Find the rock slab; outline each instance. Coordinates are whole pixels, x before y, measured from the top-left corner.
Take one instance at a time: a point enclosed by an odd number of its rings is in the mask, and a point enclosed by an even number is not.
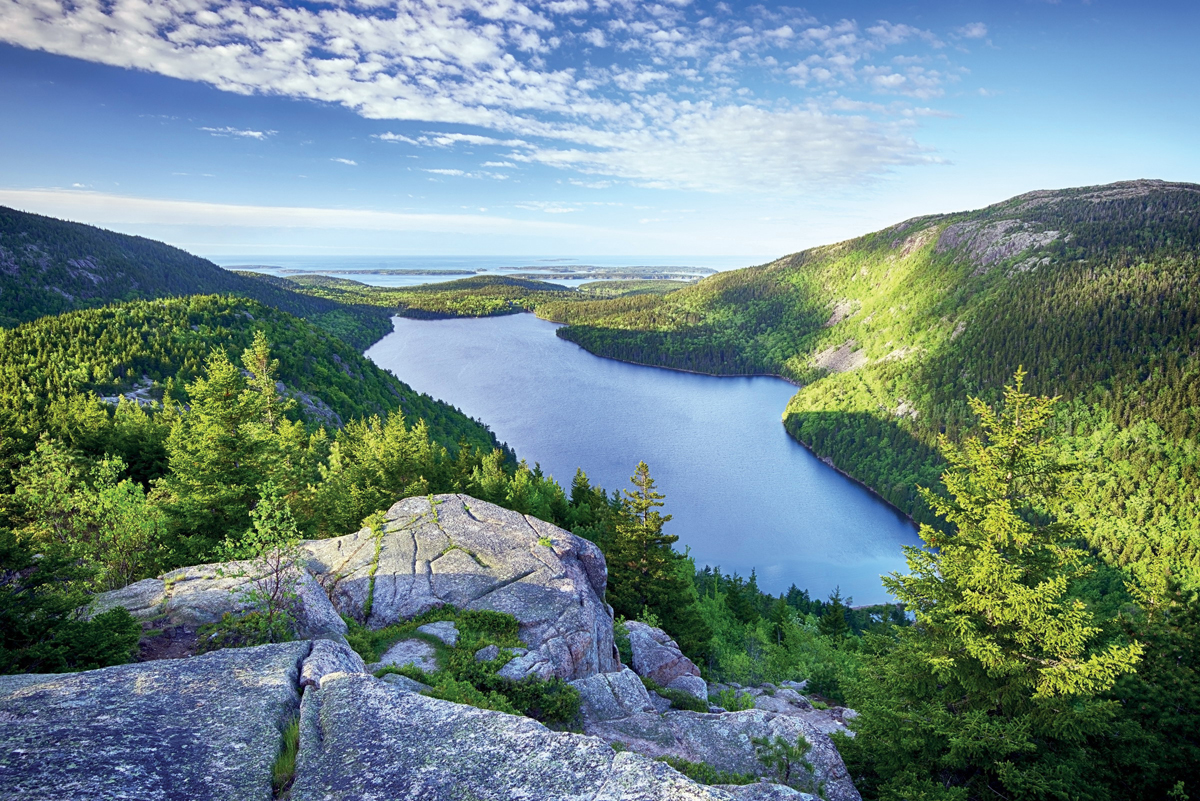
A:
[[[678,678],[685,676],[701,677],[697,666],[684,656],[675,641],[661,629],[635,621],[630,621],[625,624],[628,631],[632,655],[632,668],[639,675],[650,679],[662,687],[667,687]]]
[[[299,706],[298,677],[312,644],[303,641],[240,649],[229,649],[186,659],[131,664],[72,674],[0,676],[0,796],[28,801],[144,801],[271,801],[271,773],[285,723],[296,715]]]
[[[140,620],[155,620],[158,627],[179,626],[191,629],[219,621],[226,612],[238,615],[251,611],[253,607],[246,599],[246,593],[254,588],[255,567],[250,563],[226,563],[190,567],[172,571],[159,578],[142,580],[124,588],[95,595],[89,611],[94,615],[122,605]],[[346,625],[316,578],[307,571],[299,570],[296,575],[298,603],[296,636],[307,639],[330,639],[345,643]]]
[[[463,495],[406,498],[389,508],[381,531],[366,529],[346,536],[303,543],[308,555],[307,569],[322,583],[339,613],[361,619],[371,597],[367,625],[378,628],[414,617],[434,607],[450,604],[462,609],[485,609],[512,614],[519,621],[519,636],[530,651],[510,664],[503,675],[519,678],[528,675],[577,679],[620,668],[612,637],[612,616],[603,600],[607,574],[603,555],[594,544],[540,520]]]
[[[599,721],[620,719],[632,715],[655,710],[648,693],[638,676],[627,667],[618,672],[598,674],[584,679],[571,682],[581,695],[581,711],[585,720]]]
[[[808,791],[823,787],[826,801],[861,801],[861,797],[851,781],[847,770],[830,737],[806,718],[754,709],[738,712],[713,714],[671,710],[663,714],[639,714],[619,719],[600,721],[585,721],[585,732],[611,742],[619,742],[639,753],[653,757],[669,755],[708,764],[720,770],[761,775],[764,769],[756,754],[752,738],[781,738],[793,745],[801,735],[811,746],[804,757],[813,765],[810,787],[800,788]]]
[[[618,753],[596,738],[552,731],[531,719],[459,705],[409,693],[367,676],[343,676],[305,694],[302,704],[300,746],[291,801],[359,801],[407,798],[425,801],[509,801],[523,799],[618,801],[731,801],[736,796],[724,790],[693,783],[666,765],[632,753]],[[743,799],[785,797],[738,794]]]

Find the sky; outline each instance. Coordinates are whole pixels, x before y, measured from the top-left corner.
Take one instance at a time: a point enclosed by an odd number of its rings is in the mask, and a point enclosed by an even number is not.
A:
[[[729,255],[761,260],[870,232],[912,216],[980,207],[1027,191],[1144,178],[1200,182],[1200,3],[1014,0],[999,2],[828,2],[798,6],[681,0],[309,0],[0,0],[0,204],[160,239],[205,256],[249,254]]]

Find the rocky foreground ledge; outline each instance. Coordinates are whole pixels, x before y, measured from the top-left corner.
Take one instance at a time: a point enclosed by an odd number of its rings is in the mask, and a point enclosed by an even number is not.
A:
[[[603,600],[607,576],[603,556],[594,545],[554,526],[462,495],[404,500],[390,508],[383,528],[306,544],[301,641],[164,659],[71,674],[0,676],[0,797],[25,799],[266,801],[273,797],[272,771],[290,725],[299,721],[299,744],[289,799],[296,801],[615,799],[672,801],[813,799],[817,797],[765,781],[740,787],[699,785],[653,757],[670,756],[705,762],[723,770],[757,772],[752,737],[806,737],[814,787],[829,801],[860,801],[823,722],[798,692],[782,690],[758,697],[755,710],[684,712],[643,683],[689,693],[707,705],[707,688],[697,669],[659,629],[628,623],[633,669],[621,665],[613,641],[613,617]],[[526,649],[504,667],[510,675],[567,678],[582,694],[582,733],[554,731],[531,719],[426,697],[419,683],[394,675],[376,679],[345,641],[344,614],[380,628],[444,604],[512,613]],[[185,630],[239,609],[236,572],[206,565],[147,580],[98,598],[97,609],[121,604],[143,618]],[[451,624],[439,624],[438,636],[455,636]]]

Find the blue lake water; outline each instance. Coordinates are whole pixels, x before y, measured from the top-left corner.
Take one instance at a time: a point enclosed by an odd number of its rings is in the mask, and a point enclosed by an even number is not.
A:
[[[755,568],[761,588],[778,594],[793,583],[821,598],[838,586],[859,605],[888,600],[878,576],[904,567],[901,545],[918,543],[914,527],[891,507],[824,464],[786,434],[780,418],[794,387],[779,379],[713,377],[632,365],[593,356],[574,344],[556,337],[554,324],[523,314],[496,318],[423,321],[395,318],[395,330],[365,354],[419,391],[448,402],[484,421],[528,463],[537,463],[568,489],[578,466],[607,490],[627,488],[637,461],[646,460],[674,518],[666,527],[698,561],[747,575]]]

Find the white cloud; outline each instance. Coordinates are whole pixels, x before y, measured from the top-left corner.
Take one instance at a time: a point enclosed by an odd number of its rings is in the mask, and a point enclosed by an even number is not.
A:
[[[494,168],[515,168],[517,165],[511,162],[505,161],[486,161],[480,166]]]
[[[813,109],[774,111],[751,106],[702,107],[681,113],[663,129],[624,134],[603,150],[540,148],[513,157],[587,173],[617,176],[648,187],[724,192],[751,189],[770,191],[785,187],[833,183],[854,175],[863,178],[880,174],[900,165],[935,162],[936,158],[922,150],[898,124],[881,125],[862,115],[829,114]]]
[[[975,39],[981,39],[986,37],[988,33],[988,29],[985,23],[979,22],[974,22],[961,27],[956,30],[956,33],[964,38]]]
[[[333,158],[332,161],[343,164],[351,166],[358,166],[357,162],[353,160],[344,158]]]
[[[266,131],[262,131],[239,129],[229,126],[219,128],[209,127],[202,127],[198,129],[207,132],[215,136],[250,138],[260,141],[278,132],[272,130]]]
[[[100,225],[126,224],[220,226],[255,228],[297,228],[432,232],[437,233],[566,234],[593,233],[602,230],[580,225],[533,221],[482,215],[419,214],[328,208],[238,205],[134,197],[102,193],[60,189],[14,190],[0,188],[0,204],[43,214]]]
[[[833,104],[851,94],[877,92],[925,99],[940,96],[952,70],[923,70],[915,59],[943,45],[933,32],[893,21],[819,23],[801,10],[721,7],[716,14],[698,19],[685,0],[641,4],[619,0],[424,0],[392,4],[379,0],[357,0],[265,7],[251,0],[0,0],[0,42],[198,82],[241,94],[273,94],[339,104],[369,119],[407,121],[468,130],[374,134],[379,141],[426,147],[505,148],[495,159],[544,163],[586,174],[628,179],[646,186],[692,187],[726,192],[768,187],[774,192],[797,192],[816,182],[860,181],[900,165],[930,161],[908,130],[896,126],[896,110],[844,112]],[[762,70],[792,82],[792,96],[768,102],[757,97],[755,76]],[[585,44],[604,50],[583,59],[559,58],[560,67],[547,66],[548,52]],[[212,135],[264,139],[276,133],[225,127],[203,128]],[[910,58],[881,68],[872,61],[885,55]],[[958,32],[971,37],[987,27],[973,22]],[[760,126],[759,137],[739,117]]]

